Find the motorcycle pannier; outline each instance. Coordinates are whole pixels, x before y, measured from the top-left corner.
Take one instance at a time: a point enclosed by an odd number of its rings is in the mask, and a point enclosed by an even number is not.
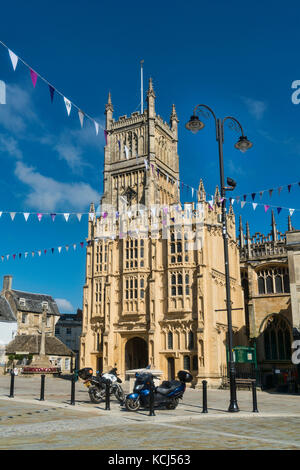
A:
[[[188,383],[192,381],[193,379],[193,377],[189,372],[181,370],[181,371],[178,372],[178,377],[181,382]]]
[[[83,368],[78,371],[78,375],[82,380],[86,380],[91,377],[92,377],[93,371],[93,369],[91,368]]]

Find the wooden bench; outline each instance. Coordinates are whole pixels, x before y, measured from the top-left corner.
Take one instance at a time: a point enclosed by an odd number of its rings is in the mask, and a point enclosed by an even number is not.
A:
[[[249,391],[252,387],[252,383],[256,383],[256,379],[250,378],[237,378],[235,379],[237,388],[241,387],[247,387]],[[225,388],[229,387],[230,383],[230,379],[227,377],[223,377],[222,379],[222,383],[221,387],[224,388]]]

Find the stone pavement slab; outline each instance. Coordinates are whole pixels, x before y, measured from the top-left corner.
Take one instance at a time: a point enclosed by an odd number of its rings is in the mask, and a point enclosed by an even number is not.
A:
[[[40,377],[28,378],[16,377],[15,398],[8,398],[10,377],[0,377],[0,449],[145,449],[149,450],[212,449],[300,449],[300,439],[298,433],[300,422],[300,395],[282,395],[258,392],[258,403],[259,413],[252,413],[252,393],[247,391],[238,391],[239,413],[228,413],[229,391],[217,390],[208,390],[208,414],[202,414],[202,390],[187,389],[183,400],[176,410],[155,410],[156,416],[149,417],[148,409],[133,413],[128,412],[115,400],[111,400],[111,411],[105,410],[104,402],[98,405],[90,403],[87,391],[81,382],[76,382],[76,406],[70,405],[70,381],[46,377],[45,401],[39,401]]]

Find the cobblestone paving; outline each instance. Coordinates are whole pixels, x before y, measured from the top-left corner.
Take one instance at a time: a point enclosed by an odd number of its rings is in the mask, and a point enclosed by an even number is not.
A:
[[[39,378],[16,378],[15,398],[9,398],[9,377],[0,377],[0,449],[32,450],[37,449],[111,449],[184,450],[195,449],[300,449],[300,395],[281,395],[258,392],[258,403],[259,413],[252,413],[251,391],[238,391],[238,400],[241,412],[232,414],[227,412],[229,396],[229,391],[208,390],[208,413],[203,415],[201,405],[202,395],[200,390],[187,390],[183,401],[176,410],[156,410],[156,416],[149,418],[147,410],[132,414],[126,411],[115,401],[111,401],[111,411],[105,410],[104,404],[95,405],[89,402],[87,391],[79,381],[76,385],[76,406],[70,406],[70,382],[59,379],[46,378],[45,401],[39,401]]]

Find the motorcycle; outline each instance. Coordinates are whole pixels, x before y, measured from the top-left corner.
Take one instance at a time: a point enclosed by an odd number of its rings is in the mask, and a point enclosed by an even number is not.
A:
[[[97,376],[93,376],[93,368],[84,368],[78,371],[78,376],[84,380],[84,384],[88,389],[88,391],[91,402],[95,403],[99,403],[105,400],[106,390],[106,385],[108,380],[109,386],[109,392],[111,396],[113,393],[116,398],[121,404],[124,402],[125,396],[124,392],[120,384],[122,381],[117,374],[117,368],[112,368],[109,372],[101,374]]]
[[[178,371],[178,380],[167,381],[163,381],[161,385],[155,388],[153,381],[154,377],[150,372],[136,373],[135,378],[136,376],[133,393],[127,395],[124,403],[127,410],[130,411],[137,411],[140,407],[149,408],[150,398],[150,389],[153,388],[154,394],[154,407],[164,406],[168,409],[172,410],[177,407],[180,399],[182,399],[186,388],[186,383],[191,382],[193,377],[189,372],[183,371]]]

